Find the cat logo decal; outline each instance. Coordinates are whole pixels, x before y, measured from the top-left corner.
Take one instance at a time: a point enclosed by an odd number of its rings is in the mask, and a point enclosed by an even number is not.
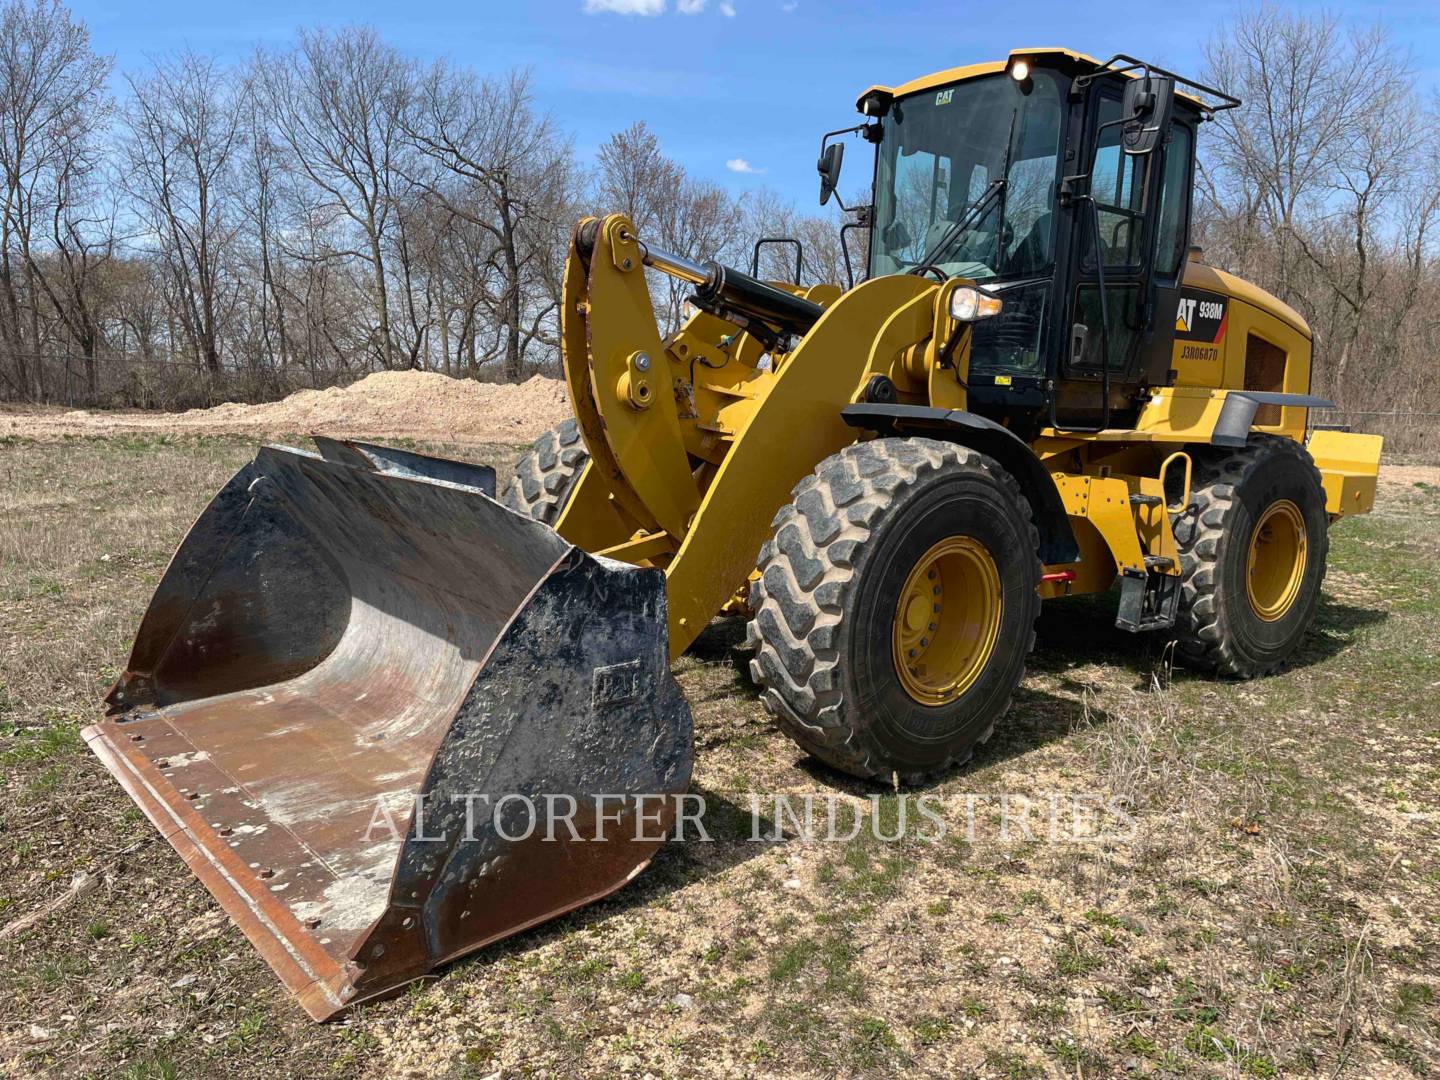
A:
[[[1227,320],[1228,297],[1217,294],[1188,289],[1183,291],[1178,303],[1175,325],[1176,340],[1204,342],[1210,344],[1218,344],[1224,336]]]

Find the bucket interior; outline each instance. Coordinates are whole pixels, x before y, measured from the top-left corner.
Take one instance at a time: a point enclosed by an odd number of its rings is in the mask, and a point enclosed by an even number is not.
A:
[[[215,499],[176,554],[145,618],[127,671],[111,693],[104,738],[118,744],[147,788],[230,875],[288,928],[296,922],[339,965],[384,910],[398,851],[427,768],[485,658],[511,617],[570,548],[552,532],[473,491],[352,467],[294,451],[268,448]]]

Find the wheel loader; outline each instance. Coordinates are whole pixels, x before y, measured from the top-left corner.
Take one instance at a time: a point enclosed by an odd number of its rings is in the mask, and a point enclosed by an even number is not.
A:
[[[536,442],[498,494],[494,469],[320,435],[314,451],[267,446],[222,489],[180,546],[143,618],[129,662],[85,739],[315,1019],[393,991],[455,957],[610,893],[637,875],[682,815],[692,762],[691,715],[668,666],[719,615],[748,618],[749,669],[767,710],[803,750],[840,771],[885,783],[919,783],[964,763],[994,729],[1023,675],[1042,602],[1114,591],[1118,627],[1172,641],[1181,661],[1228,678],[1272,673],[1296,652],[1317,610],[1331,522],[1372,508],[1381,440],[1311,424],[1311,333],[1300,315],[1258,288],[1203,262],[1191,244],[1196,137],[1205,122],[1239,102],[1220,91],[1124,55],[1103,62],[1063,49],[1033,49],[860,94],[861,124],[821,140],[821,203],[836,193],[847,142],[874,154],[871,200],[847,211],[842,241],[863,238],[860,280],[802,286],[803,251],[789,282],[734,268],[666,252],[620,213],[581,221],[573,232],[562,289],[563,366],[574,417]],[[662,334],[650,287],[662,275],[691,287],[684,323]]]

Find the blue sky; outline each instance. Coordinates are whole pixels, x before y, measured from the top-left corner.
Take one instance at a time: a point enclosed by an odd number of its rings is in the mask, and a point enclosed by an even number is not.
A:
[[[1228,9],[1200,3],[1139,5],[1131,3],[893,0],[873,5],[850,0],[546,0],[517,4],[468,0],[250,0],[239,4],[170,0],[70,0],[71,7],[89,24],[96,50],[113,55],[120,71],[142,68],[148,57],[187,47],[238,60],[259,43],[282,46],[300,26],[370,24],[405,52],[427,59],[442,56],[489,73],[530,66],[540,106],[552,112],[585,160],[611,131],[643,119],[658,133],[664,149],[693,172],[737,191],[766,186],[806,207],[815,206],[814,164],[820,133],[857,122],[853,98],[870,83],[894,83],[944,67],[1002,57],[1012,48],[1057,44],[1102,57],[1122,50],[1189,73],[1198,70],[1200,48]],[[1385,22],[1396,40],[1413,51],[1422,83],[1433,92],[1440,83],[1440,7],[1432,0],[1328,5],[1350,19]],[[664,9],[653,15],[621,14],[606,8]],[[726,166],[739,158],[756,171],[744,174]],[[852,190],[858,158],[841,190]],[[1303,2],[1291,6],[1318,12],[1322,5]]]

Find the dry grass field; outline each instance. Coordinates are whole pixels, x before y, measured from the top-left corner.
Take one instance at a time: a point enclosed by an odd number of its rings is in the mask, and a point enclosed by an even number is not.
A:
[[[714,843],[671,844],[633,886],[598,904],[450,966],[439,979],[322,1027],[308,1022],[239,933],[78,739],[119,664],[167,557],[206,500],[253,449],[246,439],[133,436],[0,443],[0,1073],[112,1077],[931,1076],[935,1077],[1286,1076],[1440,1076],[1440,511],[1440,468],[1390,467],[1374,515],[1338,524],[1320,618],[1297,661],[1282,675],[1245,685],[1167,673],[1163,644],[1113,630],[1113,597],[1048,604],[1028,677],[1007,720],[971,765],[926,789],[952,807],[975,795],[976,830],[934,839],[750,842],[749,792],[808,792],[873,803],[887,829],[899,820],[901,797],[811,764],[770,724],[736,658],[742,628],[717,622],[676,668],[696,717],[696,790],[706,796]],[[1128,800],[1134,829],[1093,843],[1049,840],[1046,801],[1091,793]],[[1033,836],[999,834],[993,818],[1001,794],[1035,801]],[[447,451],[474,460],[509,461],[516,448],[472,445]]]

